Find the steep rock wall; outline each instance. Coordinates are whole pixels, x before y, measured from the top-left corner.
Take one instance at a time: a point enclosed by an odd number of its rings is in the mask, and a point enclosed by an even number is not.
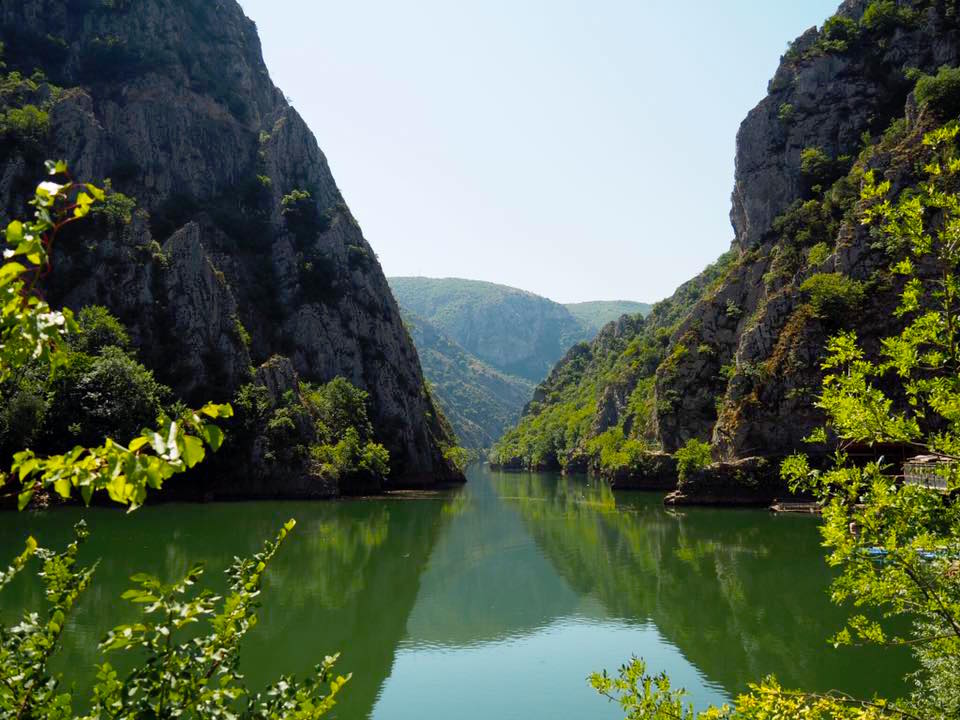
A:
[[[95,302],[106,304],[130,329],[145,363],[187,400],[227,398],[242,383],[251,379],[249,368],[276,354],[287,355],[303,380],[322,382],[341,375],[369,392],[377,434],[391,452],[395,482],[428,482],[456,475],[440,449],[452,440],[425,390],[418,359],[376,258],[343,200],[314,136],[268,77],[255,27],[234,0],[68,0],[1,0],[0,37],[6,45],[6,62],[27,74],[40,67],[59,91],[50,109],[49,156],[65,157],[76,178],[98,182],[110,177],[114,188],[137,200],[137,210],[130,225],[107,224],[64,238],[50,290],[52,299],[76,307]],[[43,170],[37,153],[15,151],[0,158],[0,209],[21,213],[31,187]]]

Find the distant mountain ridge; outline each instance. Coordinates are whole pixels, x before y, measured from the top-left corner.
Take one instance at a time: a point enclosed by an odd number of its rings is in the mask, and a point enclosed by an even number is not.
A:
[[[640,302],[620,300],[612,301],[592,301],[564,304],[565,308],[586,327],[597,333],[608,323],[618,319],[624,315],[635,315],[639,314],[645,317],[652,311],[652,304]]]
[[[602,326],[626,313],[648,313],[650,305],[626,301],[602,301],[565,305],[517,288],[480,281],[451,278],[396,277],[387,279],[418,350],[425,374],[462,444],[475,448],[488,447],[516,420],[532,395],[533,387],[545,378],[549,370],[574,345],[592,339]]]
[[[400,306],[430,322],[466,350],[501,371],[524,378],[534,383],[543,378],[568,347],[589,337],[589,331],[562,305],[525,291],[491,283],[453,278],[436,279],[413,277],[388,279],[395,298]]]

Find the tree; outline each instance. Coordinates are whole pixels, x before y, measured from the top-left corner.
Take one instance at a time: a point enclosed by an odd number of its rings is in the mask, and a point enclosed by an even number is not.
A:
[[[684,446],[676,451],[675,456],[677,460],[678,476],[681,481],[685,480],[691,473],[704,468],[708,466],[712,461],[711,449],[708,443],[695,439],[690,439]]]
[[[851,602],[857,611],[833,639],[836,644],[908,645],[915,654],[920,670],[912,676],[914,692],[904,700],[864,699],[786,691],[770,678],[736,700],[735,706],[695,713],[664,677],[650,677],[638,659],[623,667],[617,679],[595,674],[590,681],[599,692],[620,702],[631,720],[687,719],[820,718],[944,720],[960,716],[960,503],[956,502],[960,486],[960,192],[960,157],[957,122],[927,134],[924,140],[925,178],[891,198],[891,184],[866,174],[861,195],[861,220],[893,257],[892,271],[905,278],[897,315],[903,319],[903,331],[882,341],[877,359],[870,359],[854,333],[841,333],[830,340],[819,404],[828,422],[810,438],[820,443],[834,438],[838,448],[827,470],[815,469],[807,457],[798,453],[783,463],[782,474],[795,487],[814,493],[824,507],[822,532],[830,564],[841,570],[830,593],[836,602]],[[933,456],[931,466],[946,491],[903,480],[900,469],[881,458],[857,465],[847,455],[852,447],[892,445]],[[910,620],[911,633],[897,634],[888,629],[891,617]]]
[[[195,587],[203,568],[193,566],[182,579],[169,585],[142,573],[131,578],[135,586],[122,597],[144,607],[141,622],[116,628],[99,646],[104,652],[127,651],[134,653],[133,669],[123,677],[107,662],[100,666],[86,718],[248,718],[256,720],[321,717],[334,705],[337,694],[349,678],[333,675],[334,657],[328,657],[305,682],[284,677],[261,693],[248,691],[239,672],[240,643],[256,620],[256,610],[264,572],[294,524],[292,520],[251,559],[237,559],[228,572],[230,590],[224,599]],[[209,404],[196,411],[190,409],[173,419],[161,413],[155,429],[146,429],[124,445],[108,437],[97,447],[77,447],[62,456],[40,457],[28,449],[16,454],[10,474],[0,474],[0,489],[14,488],[23,509],[38,490],[49,488],[68,500],[76,491],[87,504],[98,490],[133,510],[144,502],[148,489],[159,489],[167,478],[190,469],[203,460],[207,449],[218,450],[224,434],[211,420],[232,416],[231,406]],[[66,340],[79,329],[69,310],[55,311],[36,293],[38,279],[51,270],[51,251],[61,228],[84,217],[104,195],[98,187],[49,181],[39,184],[33,201],[34,219],[28,222],[12,221],[6,228],[7,247],[0,270],[0,384],[15,377],[27,367],[39,364],[54,374],[62,371],[70,351]],[[59,553],[42,547],[31,537],[7,570],[0,572],[0,591],[33,561],[41,563],[38,575],[45,589],[46,613],[26,611],[16,626],[0,625],[0,717],[59,719],[74,718],[70,688],[47,669],[75,604],[92,582],[95,568],[78,566],[78,552],[88,533],[82,523],[75,528],[75,540]],[[52,177],[67,174],[63,163],[49,164]],[[206,635],[191,628],[203,620],[210,627]],[[123,335],[108,327],[112,341],[123,341]],[[108,358],[122,352],[113,343]]]

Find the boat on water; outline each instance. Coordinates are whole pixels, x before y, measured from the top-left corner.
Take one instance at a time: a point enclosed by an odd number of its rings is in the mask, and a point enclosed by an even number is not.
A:
[[[939,550],[917,549],[916,552],[921,559],[931,561],[946,558],[958,558],[960,555],[955,554],[951,555],[945,550],[941,549]],[[866,555],[873,559],[882,561],[890,555],[889,551],[881,547],[870,547],[865,550]]]

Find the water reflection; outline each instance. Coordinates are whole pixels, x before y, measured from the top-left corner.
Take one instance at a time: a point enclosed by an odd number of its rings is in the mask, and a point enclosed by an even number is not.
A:
[[[258,551],[261,540],[274,535],[286,518],[297,517],[298,526],[268,571],[259,623],[246,640],[242,669],[256,689],[284,672],[306,673],[326,654],[342,649],[339,669],[355,673],[338,711],[340,717],[365,718],[393,664],[395,651],[404,637],[407,619],[418,593],[419,578],[443,526],[452,516],[444,513],[447,497],[414,501],[373,501],[333,503],[251,503],[165,506],[141,509],[134,517],[103,509],[70,509],[31,515],[2,515],[0,546],[7,555],[31,533],[50,545],[66,541],[73,523],[83,515],[91,528],[91,540],[82,552],[87,561],[103,558],[91,589],[78,608],[57,661],[57,668],[89,668],[82,677],[93,678],[93,663],[103,662],[95,647],[107,629],[136,617],[128,604],[118,600],[132,573],[145,570],[169,580],[183,574],[193,562],[203,561],[209,569],[205,581],[217,591],[226,588],[222,573],[234,556]],[[41,607],[42,596],[36,584],[20,578],[0,595],[0,613],[8,620],[14,608]],[[89,683],[79,682],[82,697]]]
[[[821,689],[836,687],[858,693],[895,692],[904,667],[862,652],[831,650],[824,641],[843,618],[824,595],[829,577],[811,518],[773,518],[762,512],[697,510],[667,512],[656,495],[612,493],[605,485],[547,474],[494,474],[475,468],[465,489],[408,499],[307,503],[250,503],[166,506],[142,509],[134,517],[102,509],[0,515],[0,550],[11,557],[29,533],[52,545],[65,543],[75,520],[85,516],[93,533],[83,557],[102,560],[93,585],[74,618],[58,661],[59,668],[89,668],[101,660],[94,647],[107,629],[136,616],[119,598],[134,571],[147,571],[172,580],[197,560],[205,562],[213,589],[224,588],[222,573],[235,555],[250,554],[290,516],[299,524],[268,574],[260,623],[248,638],[243,669],[255,688],[283,673],[307,671],[325,654],[342,649],[341,669],[355,674],[336,716],[392,720],[453,715],[461,719],[623,717],[594,696],[583,681],[587,673],[641,654],[693,690],[699,704],[725,698],[771,670],[788,684]],[[39,588],[22,577],[0,595],[0,614],[8,619],[13,608],[42,606]]]
[[[558,573],[581,595],[596,598],[610,616],[636,622],[648,620],[711,680],[733,693],[742,691],[749,682],[774,672],[786,685],[821,690],[836,688],[859,694],[902,691],[900,679],[909,666],[906,653],[892,663],[889,654],[868,650],[832,649],[825,640],[843,624],[844,612],[830,603],[826,593],[831,575],[824,561],[814,517],[779,517],[756,511],[693,509],[678,512],[665,510],[656,494],[614,493],[604,484],[577,478],[540,474],[493,474],[492,484],[505,503],[514,509]]]

